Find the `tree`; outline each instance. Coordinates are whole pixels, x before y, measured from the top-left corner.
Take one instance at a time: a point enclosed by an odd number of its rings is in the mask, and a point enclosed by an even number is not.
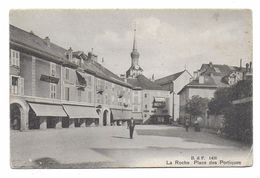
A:
[[[233,91],[232,88],[227,87],[225,88],[220,88],[216,90],[214,94],[214,98],[212,98],[208,104],[209,112],[211,114],[217,115],[219,114],[223,114],[230,109],[230,108],[232,104],[232,95]]]
[[[252,143],[252,102],[250,102],[239,104],[232,104],[232,101],[249,97],[252,97],[252,80],[243,80],[230,87],[226,88],[220,88],[215,92],[214,97],[208,104],[210,114],[223,114],[225,119],[224,126],[224,133],[227,137],[243,141],[243,142]]]
[[[185,109],[188,114],[190,114],[191,117],[203,116],[206,112],[208,107],[208,102],[210,101],[206,98],[203,98],[197,95],[193,95],[191,99],[189,99],[185,106]]]

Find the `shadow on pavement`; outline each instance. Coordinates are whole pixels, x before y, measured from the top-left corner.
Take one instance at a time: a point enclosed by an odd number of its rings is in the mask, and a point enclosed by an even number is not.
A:
[[[129,137],[125,137],[117,136],[112,136],[113,138],[126,139],[131,139]]]
[[[89,168],[93,169],[100,168],[118,167],[119,166],[112,162],[96,162],[80,163],[76,163],[66,164],[60,163],[56,160],[52,158],[44,157],[46,158],[41,158],[33,161],[34,165],[35,166],[25,167],[15,167],[17,168],[21,168],[46,169],[82,169]]]
[[[187,133],[184,128],[170,128],[168,129],[155,129],[157,130],[151,129],[136,129],[137,134],[139,135],[154,136],[173,137],[177,137],[183,139],[187,142],[194,142],[199,143],[212,144],[222,146],[233,146],[240,147],[245,146],[244,144],[236,141],[223,138],[211,133],[200,131],[202,132],[196,132],[192,129],[190,129]]]

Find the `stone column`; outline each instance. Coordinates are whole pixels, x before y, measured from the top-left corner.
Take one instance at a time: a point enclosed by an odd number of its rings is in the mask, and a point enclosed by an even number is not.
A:
[[[80,127],[86,127],[86,119],[84,118],[82,119],[80,119]]]
[[[62,118],[60,117],[58,117],[56,121],[56,128],[62,128]]]
[[[110,119],[110,112],[108,110],[107,115],[107,126],[111,126]]]
[[[45,117],[40,117],[40,129],[47,129],[47,118]]]
[[[75,119],[69,119],[69,128],[74,128],[75,127],[74,120]]]
[[[29,128],[29,111],[25,109],[26,110],[22,110],[20,109],[21,116],[20,121],[20,127],[21,125],[20,129],[23,130],[28,130]]]

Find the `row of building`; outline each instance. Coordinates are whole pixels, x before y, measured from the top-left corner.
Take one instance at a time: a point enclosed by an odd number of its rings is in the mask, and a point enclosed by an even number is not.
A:
[[[41,38],[32,32],[27,32],[10,24],[10,118],[11,128],[19,130],[34,129],[80,127],[95,126],[122,125],[131,118],[135,119],[136,123],[143,124],[168,124],[172,122],[180,120],[185,117],[185,103],[194,95],[198,95],[202,97],[212,98],[217,88],[224,87],[232,85],[243,78],[246,72],[248,77],[252,74],[251,65],[246,68],[223,65],[206,64],[202,64],[201,68],[192,75],[186,70],[155,80],[149,79],[143,75],[143,70],[139,64],[139,59],[140,55],[137,49],[136,43],[135,30],[134,34],[133,48],[131,54],[131,65],[124,75],[118,76],[106,68],[98,62],[98,56],[91,51],[86,54],[82,51],[75,51],[70,48],[66,49],[51,42],[50,37]]]
[[[138,66],[139,55],[134,37],[133,51],[131,52],[132,64],[129,70],[121,77],[113,73],[98,62],[98,57],[92,52],[86,54],[82,51],[75,51],[70,48],[66,49],[51,42],[49,37],[41,38],[32,32],[27,32],[10,24],[10,116],[11,128],[20,130],[33,129],[58,128],[79,127],[94,126],[121,125],[131,118],[135,119],[137,123],[143,124],[160,123],[169,123],[170,113],[170,92],[154,82],[142,75],[142,69]]]

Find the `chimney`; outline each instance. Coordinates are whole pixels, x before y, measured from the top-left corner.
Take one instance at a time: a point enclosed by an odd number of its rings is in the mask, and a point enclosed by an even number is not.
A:
[[[50,47],[50,39],[47,35],[47,38],[46,36],[44,40],[47,46]]]
[[[199,75],[199,84],[204,84],[205,80],[205,78],[202,74],[200,77]]]
[[[127,79],[125,74],[120,74],[120,78],[121,78],[125,81],[123,82],[127,82]]]
[[[93,61],[98,62],[97,59],[98,56],[94,54],[93,53],[93,49],[92,47],[91,52],[88,52],[88,60],[92,60]]]
[[[209,62],[209,65],[212,69],[213,65],[212,62]]]
[[[198,76],[198,71],[194,71],[194,78],[195,80]]]
[[[246,72],[249,72],[249,65],[250,64],[246,63]]]
[[[242,68],[242,59],[240,59],[240,71]]]
[[[72,53],[73,51],[71,47],[67,50],[67,57],[70,62],[72,59]]]
[[[252,72],[252,62],[250,62],[249,65],[249,72]]]

